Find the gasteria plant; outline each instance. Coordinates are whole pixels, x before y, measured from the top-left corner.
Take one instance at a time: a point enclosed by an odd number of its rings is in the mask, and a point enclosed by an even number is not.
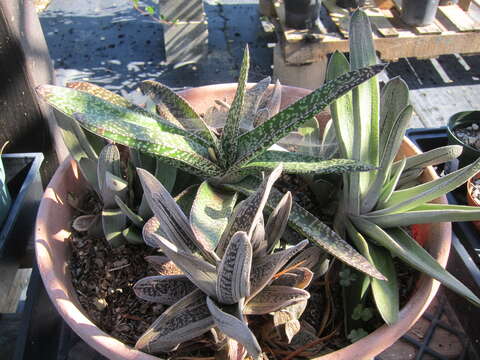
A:
[[[0,157],[0,228],[8,215],[11,204],[11,197],[7,187],[5,175],[5,171],[3,161]],[[1,155],[6,144],[4,144],[0,150],[0,156]]]
[[[365,304],[369,286],[376,305],[385,322],[391,324],[397,320],[399,305],[398,282],[392,258],[397,257],[414,268],[431,276],[465,297],[478,306],[480,299],[436,262],[412,237],[406,227],[415,224],[450,221],[467,221],[480,219],[480,211],[473,207],[429,203],[459,186],[480,169],[480,159],[471,165],[436,180],[421,184],[415,182],[425,167],[451,160],[460,154],[461,148],[457,146],[448,146],[409,158],[395,160],[412,113],[412,107],[409,103],[407,85],[399,78],[391,79],[380,92],[378,78],[372,78],[332,103],[330,107],[339,144],[340,156],[371,164],[379,169],[365,173],[352,173],[344,175],[343,193],[337,215],[336,228],[340,234],[345,234],[358,250],[387,277],[388,281],[381,280],[358,274],[355,284],[344,287],[347,312],[346,322],[348,331],[358,332],[358,316],[354,314],[359,305]],[[327,70],[327,78],[331,80],[351,70],[374,64],[376,59],[370,24],[367,15],[360,10],[354,13],[350,22],[350,62],[340,53],[333,54]]]
[[[306,239],[293,246],[279,251],[280,240],[287,224],[292,202],[291,193],[286,193],[278,204],[265,225],[263,218],[263,210],[273,185],[281,173],[281,165],[264,179],[257,191],[229,211],[227,215],[228,225],[216,243],[210,243],[200,236],[194,219],[203,214],[202,197],[195,198],[189,220],[169,193],[154,176],[144,170],[138,170],[147,199],[155,215],[146,223],[143,233],[147,245],[160,249],[176,267],[175,274],[166,274],[144,278],[135,284],[134,291],[140,298],[171,306],[162,314],[138,340],[136,347],[149,353],[170,352],[180,344],[200,336],[215,327],[221,348],[227,346],[226,353],[237,354],[245,353],[237,343],[241,344],[254,359],[258,359],[261,353],[259,342],[248,326],[246,316],[275,313],[299,303],[305,305],[310,295],[305,289],[314,275],[309,266],[316,266],[321,251],[317,246],[307,253],[298,254],[309,243]],[[305,306],[298,311],[291,311],[294,317],[289,321],[297,321]],[[291,260],[286,269],[278,272]],[[301,329],[298,325],[292,336]]]
[[[218,224],[214,223],[208,214],[208,207],[223,209],[231,203],[231,197],[222,195],[218,188],[228,186],[247,195],[255,191],[259,184],[258,175],[260,171],[270,171],[282,162],[285,173],[310,174],[368,170],[372,168],[355,160],[335,159],[323,161],[319,157],[270,149],[281,139],[311,119],[332,101],[381,71],[385,65],[375,65],[343,74],[254,127],[253,126],[259,118],[258,107],[253,101],[245,102],[249,64],[248,47],[243,59],[236,95],[229,109],[226,122],[217,134],[188,103],[165,86],[150,82],[142,84],[144,91],[152,96],[153,100],[160,100],[158,115],[130,103],[120,97],[97,92],[88,92],[46,85],[38,89],[39,94],[49,103],[68,117],[76,119],[84,128],[98,135],[142,152],[152,154],[165,163],[195,175],[206,181],[200,187],[198,196],[205,199],[203,215],[195,220],[201,236],[211,242],[215,242],[220,233]],[[370,263],[332,230],[303,208],[294,202],[289,220],[289,225],[316,244],[342,261],[378,279],[386,279]],[[271,200],[267,205],[272,210],[272,202],[278,201],[281,194],[274,189]],[[246,131],[242,133],[240,124],[245,124]]]

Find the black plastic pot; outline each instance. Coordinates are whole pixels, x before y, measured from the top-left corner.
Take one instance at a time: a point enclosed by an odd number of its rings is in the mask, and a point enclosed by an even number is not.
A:
[[[448,135],[448,140],[449,144],[457,144],[463,146],[463,150],[462,154],[459,159],[462,167],[471,163],[480,157],[480,151],[460,140],[455,134],[455,128],[461,128],[466,127],[470,125],[474,122],[480,123],[480,111],[467,111],[461,112],[455,114],[449,119],[446,130]]]
[[[439,0],[402,0],[401,18],[406,24],[416,26],[425,26],[430,24],[434,21],[439,4]]]
[[[452,224],[452,249],[448,264],[447,269],[450,272],[475,293],[480,294],[480,234],[471,222],[456,222]],[[477,354],[480,354],[480,315],[480,309],[450,290],[446,289],[446,295],[465,331],[468,336],[471,343]],[[423,129],[408,129],[407,136],[423,151],[427,151],[438,147],[447,145],[449,141],[446,127]],[[452,204],[466,205],[466,186],[463,186],[447,194],[448,203]],[[443,171],[443,166],[439,166],[436,171],[440,173]]]
[[[287,27],[295,29],[312,29],[319,15],[321,0],[284,0],[285,12],[285,23]]]
[[[9,214],[0,230],[0,258],[9,257],[17,257],[21,255],[25,248],[27,241],[32,238],[36,214],[43,191],[41,179],[39,170],[44,158],[42,153],[21,153],[17,154],[3,154],[2,159],[5,168],[7,185],[12,198],[12,203]]]

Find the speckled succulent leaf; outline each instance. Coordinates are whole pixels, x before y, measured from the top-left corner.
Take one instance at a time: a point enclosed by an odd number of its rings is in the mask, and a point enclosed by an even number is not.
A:
[[[341,156],[345,158],[352,158],[353,145],[354,127],[352,97],[352,93],[349,92],[335,100],[330,105],[330,110],[335,129],[336,136],[339,144]],[[337,51],[331,56],[327,69],[326,78],[327,82],[333,80],[349,71],[350,65],[345,55]]]
[[[418,206],[435,199],[453,190],[463,184],[471,177],[480,171],[480,159],[477,159],[475,162],[467,166],[445,176],[417,186],[403,190],[399,190],[394,192],[384,208],[370,213],[372,215],[380,215],[391,214],[410,210]]]
[[[126,242],[121,232],[126,228],[126,217],[120,209],[103,209],[101,214],[102,218],[102,225],[105,237],[110,246],[114,248],[122,245]]]
[[[374,66],[353,71],[343,75],[334,80],[328,82],[318,89],[294,103],[251,131],[241,135],[238,141],[238,156],[236,162],[237,166],[245,164],[257,157],[286,135],[300,126],[312,116],[316,115],[322,110],[331,102],[351,89],[375,75],[384,69],[385,65],[376,65]]]
[[[270,95],[266,97],[264,96],[261,103],[259,105],[259,110],[257,113],[257,117],[255,121],[255,127],[264,122],[269,118],[277,114],[280,110],[281,103],[282,87],[278,78],[275,83],[274,87]],[[265,113],[264,117],[259,117],[258,113],[263,112]]]
[[[269,150],[259,156],[247,164],[242,166],[241,171],[243,174],[248,173],[253,174],[262,171],[268,171],[282,163],[285,173],[294,174],[318,174],[341,173],[356,171],[368,171],[374,168],[370,165],[347,159],[336,159],[324,160],[317,157],[299,153]]]
[[[168,308],[149,328],[139,339],[134,347],[148,353],[168,352],[175,348],[179,344],[199,336],[210,330],[214,326],[214,322],[206,303],[206,297],[201,291],[196,290]]]
[[[104,207],[109,208],[115,207],[114,195],[106,183],[107,173],[118,176],[121,176],[120,159],[120,154],[118,149],[116,145],[110,144],[104,147],[99,155],[97,167],[98,184]]]
[[[307,301],[302,301],[285,307],[278,311],[274,313],[273,318],[273,322],[275,326],[279,326],[285,324],[289,321],[294,320],[298,320],[303,313],[307,305]]]
[[[397,167],[392,167],[392,173],[388,182],[386,182],[381,190],[378,200],[377,205],[378,208],[384,208],[387,201],[388,201],[398,185],[404,169],[406,164],[406,158],[404,158]]]
[[[267,88],[271,81],[271,77],[266,77],[257,83],[251,88],[246,90],[244,98],[244,102],[243,106],[241,110],[240,118],[240,128],[243,130],[251,130],[255,125],[255,120],[259,105],[263,95],[266,92]]]
[[[292,210],[289,219],[289,225],[312,242],[324,250],[336,257],[343,262],[369,275],[381,279],[385,277],[350,245],[326,225],[313,215],[303,208],[294,202],[292,206]],[[254,192],[258,185],[258,179],[249,176],[240,183],[234,184],[226,184],[225,187],[234,191],[237,191],[248,195]],[[283,195],[280,191],[272,189],[267,206],[272,210],[281,199]]]
[[[134,225],[140,228],[142,228],[144,224],[144,219],[138,215],[132,210],[128,207],[128,206],[119,196],[115,195],[114,199],[115,199],[116,204],[118,207],[128,218]]]
[[[267,240],[267,253],[271,253],[280,241],[282,235],[286,228],[290,214],[292,205],[292,196],[290,192],[287,192],[278,203],[272,212],[268,220],[265,228],[265,232]]]
[[[351,224],[349,220],[346,220],[348,234],[359,251],[387,277],[388,281],[372,278],[370,283],[374,300],[377,308],[381,316],[386,323],[390,325],[394,323],[398,320],[399,306],[399,293],[397,276],[392,257],[388,250],[384,249],[366,241],[365,237]]]
[[[424,168],[428,166],[433,166],[444,163],[457,158],[460,156],[463,150],[463,147],[459,145],[449,145],[447,146],[439,147],[423,153],[415,155],[405,158],[406,162],[404,170],[419,168]],[[394,170],[398,168],[401,163],[400,159],[393,164],[392,169]]]
[[[128,181],[121,178],[107,171],[105,178],[105,187],[113,196],[113,197],[117,196],[124,200],[127,198],[128,192]],[[112,204],[115,207],[117,207],[114,198]]]
[[[301,135],[301,139],[300,143],[296,146],[296,152],[316,157],[321,157],[321,150],[322,146],[321,141],[321,134],[319,125],[318,121],[316,117],[312,117],[303,124],[303,125],[298,128],[297,133]],[[322,161],[326,158],[322,157]],[[324,132],[327,128],[325,127]]]
[[[154,114],[144,115],[126,108],[117,106],[84,92],[66,88],[44,85],[38,91],[46,101],[63,113],[77,120],[86,129],[98,135],[116,142],[160,157],[167,163],[186,170],[200,176],[214,176],[220,173],[220,168],[209,160],[208,144],[196,135],[157,119]]]
[[[188,219],[177,204],[170,194],[158,180],[153,175],[142,169],[137,169],[138,174],[146,197],[150,207],[161,224],[161,228],[167,239],[173,243],[184,252],[190,253],[199,251],[204,257],[208,261],[215,263],[218,258],[213,251],[210,250],[210,245],[204,239],[196,237],[191,227]]]
[[[135,283],[133,288],[134,293],[140,298],[147,301],[154,302],[166,305],[172,305],[188,295],[197,288],[185,275],[159,275],[155,276],[151,276],[143,278]]]
[[[129,244],[138,245],[145,245],[141,231],[141,228],[132,225],[122,230],[122,235]]]
[[[212,253],[216,248],[225,229],[228,224],[228,220],[232,213],[237,199],[237,194],[233,192],[223,191],[212,186],[205,180],[199,187],[191,208],[190,215],[190,223],[193,231],[197,238],[202,239],[202,241]]]
[[[265,226],[263,216],[261,216],[251,236],[250,241],[252,245],[253,253],[254,257],[263,256],[267,254],[267,245],[265,230]]]
[[[248,301],[244,309],[244,314],[249,315],[262,315],[277,311],[285,307],[301,301],[309,300],[310,295],[307,291],[297,288],[279,285],[271,285],[262,290],[258,294]]]
[[[246,323],[240,320],[236,317],[221,310],[219,306],[210,298],[207,298],[207,305],[214,320],[216,326],[225,334],[229,337],[234,339],[244,346],[251,357],[256,360],[261,356],[261,349],[255,336],[248,327]]]
[[[216,285],[217,300],[223,304],[231,304],[238,303],[241,299],[250,295],[250,273],[252,261],[252,246],[246,232],[237,232],[231,239],[223,257],[217,269],[218,273],[218,277]]]
[[[227,164],[233,164],[237,156],[238,150],[238,137],[240,133],[240,126],[242,110],[244,104],[244,100],[249,68],[249,62],[250,60],[248,46],[246,46],[244,52],[236,93],[227,115],[227,119],[220,139],[222,151],[225,155],[227,160]]]
[[[389,80],[381,90],[380,105],[380,128],[382,129],[386,123],[393,121],[397,117],[401,110],[405,108],[409,103],[409,95],[408,88],[404,81],[399,77],[396,77]],[[384,148],[385,144],[384,139],[380,138],[380,148]]]
[[[301,289],[305,289],[310,283],[314,275],[312,271],[305,267],[298,267],[287,271],[272,282],[272,285],[278,285],[292,287]]]
[[[199,186],[198,184],[193,184],[195,185],[191,185],[186,188],[174,198],[178,206],[179,206],[186,216],[190,216],[190,212],[198,190]]]
[[[165,85],[154,81],[148,80],[141,83],[140,88],[144,94],[149,96],[156,104],[162,108],[162,105],[166,107],[165,111],[159,113],[168,115],[167,120],[172,122],[175,124],[180,124],[182,128],[193,131],[199,136],[200,136],[208,143],[213,146],[216,142],[216,138],[209,127],[205,123],[198,113],[191,107],[189,103]]]
[[[413,113],[413,108],[410,104],[403,108],[392,123],[386,121],[382,130],[381,136],[384,147],[380,149],[380,167],[370,187],[364,197],[363,202],[361,205],[361,213],[369,212],[376,204],[381,193],[381,190],[389,177],[391,170],[391,166],[400,147],[402,142],[411,117]]]
[[[296,266],[300,266],[312,270],[319,264],[324,261],[327,254],[320,247],[316,246],[310,246],[298,254],[294,257],[287,263],[286,268],[291,268]]]
[[[417,224],[422,224],[442,222],[476,221],[480,221],[480,208],[463,205],[457,205],[437,204],[425,203],[408,211],[397,213],[381,215],[371,215],[367,214],[362,217],[383,228],[388,228],[406,226]]]
[[[379,112],[380,98],[378,78],[374,77],[352,90],[352,97],[354,128],[353,147],[352,158],[358,160],[377,166],[379,165],[379,137],[380,133],[379,122]],[[377,60],[373,39],[370,21],[365,12],[360,10],[353,13],[350,20],[350,35],[349,39],[350,49],[350,64],[351,70],[355,70],[376,64]],[[369,187],[376,173],[376,171],[365,173],[354,173],[350,177],[351,200],[357,199],[365,194]],[[354,208],[351,213],[358,214],[357,210],[361,203],[357,204],[353,202]]]
[[[76,231],[81,232],[85,232],[89,230],[96,222],[98,219],[98,215],[96,214],[89,214],[87,215],[83,215],[76,217],[72,223],[72,228]]]
[[[253,263],[250,278],[250,292],[251,290],[250,298],[252,298],[268,285],[274,276],[290,259],[298,253],[309,243],[306,239],[296,245],[285,250],[279,251],[269,255],[259,258]]]
[[[282,173],[282,166],[277,166],[268,177],[264,179],[250,196],[239,205],[238,209],[234,213],[233,219],[229,223],[224,231],[217,250],[217,255],[222,256],[225,250],[229,240],[236,232],[241,231],[247,232],[250,238],[259,220],[262,215],[263,209],[266,203],[274,183]]]
[[[176,264],[193,283],[205,293],[210,296],[216,296],[216,279],[217,277],[216,268],[212,265],[199,257],[183,251],[178,248],[172,243],[158,234],[157,230],[159,225],[155,218],[151,218],[145,225],[143,229],[143,235],[144,239],[147,244],[154,244],[163,251],[166,256]]]
[[[162,161],[157,159],[155,169],[155,176],[163,185],[167,191],[171,192],[175,184],[177,173],[177,168],[173,166],[167,164]]]
[[[421,183],[420,178],[424,171],[424,169],[420,168],[416,168],[412,169],[409,169],[402,173],[399,180],[396,188],[399,189],[415,186]],[[377,207],[381,208],[381,205]],[[411,184],[415,183],[415,185]]]
[[[332,120],[331,119],[326,123],[321,139],[321,143],[320,154],[319,156],[325,159],[329,159],[335,157],[339,152],[339,147],[336,135],[336,131]]]
[[[480,299],[470,290],[441,266],[433,257],[402,229],[398,228],[393,228],[385,230],[372,223],[367,220],[360,218],[353,218],[354,225],[364,234],[368,236],[387,249],[393,254],[414,268],[434,278],[439,281],[444,285],[467,299],[478,306],[480,305]]]
[[[146,256],[145,259],[151,267],[152,267],[157,271],[159,275],[183,275],[183,271],[176,266],[168,257],[164,256],[154,255]]]

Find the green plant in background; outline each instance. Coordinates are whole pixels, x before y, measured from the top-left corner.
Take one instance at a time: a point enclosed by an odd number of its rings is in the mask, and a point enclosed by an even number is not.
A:
[[[7,143],[5,143],[0,150],[0,228],[8,215],[11,204],[11,198],[6,182],[4,165],[1,156],[5,147]]]
[[[161,97],[161,116],[130,103],[118,96],[107,92],[94,91],[88,92],[46,85],[38,89],[39,94],[49,103],[62,113],[77,120],[84,128],[98,135],[142,152],[154,155],[164,163],[197,176],[204,181],[198,190],[204,199],[204,215],[195,219],[201,237],[213,243],[219,236],[218,226],[207,213],[208,208],[223,208],[232,201],[220,193],[226,188],[249,195],[255,191],[261,181],[258,177],[260,171],[271,171],[281,162],[286,173],[311,174],[368,170],[372,167],[353,160],[338,159],[324,160],[315,156],[270,149],[281,139],[311,119],[332,101],[381,71],[385,65],[377,65],[352,71],[335,79],[254,127],[258,115],[257,106],[245,101],[249,63],[249,54],[246,48],[242,64],[237,91],[228,112],[224,127],[218,133],[208,126],[186,101],[165,86],[149,82],[141,85],[154,101]],[[326,225],[294,202],[289,220],[290,226],[311,241],[344,262],[378,279],[385,279],[369,262]],[[274,189],[267,207],[272,210],[283,194]],[[240,124],[246,124],[247,131],[242,133]]]
[[[229,220],[214,244],[201,236],[195,218],[204,216],[203,198],[201,191],[195,199],[188,219],[168,192],[154,176],[144,170],[138,170],[147,199],[155,215],[146,224],[143,231],[145,242],[155,248],[159,248],[176,267],[174,274],[163,274],[142,279],[135,284],[134,291],[140,298],[170,306],[137,341],[136,347],[149,353],[170,352],[180,344],[199,336],[215,327],[218,348],[226,347],[225,351],[235,354],[239,354],[237,341],[255,359],[259,358],[261,351],[259,341],[248,326],[247,316],[271,314],[278,317],[280,311],[287,311],[292,317],[288,320],[298,322],[289,336],[294,337],[301,329],[298,320],[305,307],[310,295],[305,289],[313,278],[313,271],[317,271],[320,249],[314,246],[313,251],[299,253],[309,243],[306,239],[296,245],[281,249],[280,240],[286,227],[292,204],[291,193],[285,194],[265,224],[263,218],[263,211],[273,185],[280,175],[281,165],[265,178],[255,193],[249,196],[235,207],[229,205],[220,218]],[[211,186],[205,183],[200,186]]]
[[[436,180],[421,184],[417,180],[425,167],[451,160],[460,154],[461,148],[457,146],[448,146],[406,159],[395,160],[412,113],[412,107],[409,103],[407,85],[399,78],[390,79],[380,92],[378,78],[372,78],[335,101],[330,106],[341,157],[371,164],[378,169],[369,172],[345,174],[335,230],[347,237],[366,258],[387,277],[388,281],[377,279],[358,273],[353,283],[345,283],[346,275],[342,277],[346,312],[346,332],[356,330],[351,336],[357,339],[359,328],[358,305],[366,303],[370,288],[377,308],[386,323],[391,324],[397,320],[399,308],[398,283],[393,258],[397,257],[414,268],[431,276],[479,306],[480,299],[438,264],[412,237],[406,228],[410,225],[449,221],[467,221],[480,219],[480,212],[476,207],[434,204],[429,202],[462,185],[467,179],[480,170],[480,160],[464,168]],[[327,70],[327,79],[332,80],[349,71],[376,63],[376,58],[369,19],[363,11],[355,11],[350,22],[350,62],[340,53],[333,54]]]

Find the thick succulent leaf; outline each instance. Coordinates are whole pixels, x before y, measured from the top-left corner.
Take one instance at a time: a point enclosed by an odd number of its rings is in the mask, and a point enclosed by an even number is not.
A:
[[[156,276],[151,276],[143,278],[135,283],[133,287],[134,293],[140,298],[147,301],[159,303],[166,305],[172,305],[191,293],[198,288],[184,275],[160,275]]]
[[[321,111],[332,101],[346,93],[350,90],[383,70],[386,65],[377,65],[353,71],[343,75],[334,80],[327,82],[320,88],[314,91],[278,113],[268,120],[251,131],[240,136],[238,145],[239,153],[236,163],[238,167],[249,162],[261,154],[286,135],[300,126],[306,121]]]
[[[402,173],[397,185],[396,189],[400,189],[404,187],[405,186],[409,187],[408,184],[418,181],[417,185],[420,183],[419,178],[425,170],[422,168],[412,168]]]
[[[251,293],[250,298],[252,298],[257,294],[271,282],[275,274],[294,256],[298,253],[309,243],[306,239],[296,245],[285,250],[274,253],[258,259],[253,263],[250,278],[250,289]]]
[[[174,198],[178,206],[179,206],[186,216],[190,216],[190,212],[194,202],[199,185],[195,184],[187,187]]]
[[[476,305],[480,307],[480,300],[474,293],[448,272],[424,249],[412,238],[400,228],[395,228],[384,230],[372,223],[362,218],[354,218],[353,220],[356,227],[363,233],[367,235],[386,248],[394,255],[398,257],[414,268],[434,278],[452,290],[463,296]]]
[[[181,269],[190,280],[209,296],[216,297],[216,287],[217,275],[216,268],[212,265],[199,257],[183,251],[175,246],[175,245],[161,236],[158,232],[160,225],[157,219],[153,216],[145,225],[143,229],[143,237],[146,243],[153,247],[160,248],[165,254],[171,260]]]
[[[285,307],[301,301],[304,301],[310,299],[310,294],[306,291],[298,288],[279,285],[272,285],[265,288],[255,296],[249,300],[244,309],[244,314],[249,315],[262,315],[277,311]]]
[[[285,307],[278,311],[274,313],[273,318],[274,325],[277,327],[281,325],[286,324],[290,321],[299,320],[305,309],[308,301],[301,301],[294,304]]]
[[[123,202],[121,198],[116,195],[115,196],[114,198],[117,205],[120,209],[129,219],[134,225],[140,228],[142,228],[144,224],[144,219],[135,213]]]
[[[318,246],[347,264],[371,276],[381,279],[386,279],[383,275],[350,245],[330,228],[309,212],[294,202],[289,219],[289,226]],[[252,177],[248,177],[241,182],[234,184],[224,184],[226,188],[249,195],[253,193],[258,186],[258,179]],[[284,195],[274,188],[271,192],[269,199],[266,207],[272,210]]]
[[[406,158],[405,170],[416,168],[424,168],[428,166],[433,166],[444,163],[457,158],[460,156],[463,150],[463,147],[459,145],[449,145],[447,146],[439,147],[426,152],[409,157]],[[393,164],[393,169],[400,167],[401,159]]]
[[[117,146],[113,144],[109,144],[104,147],[99,155],[97,169],[98,183],[104,207],[109,208],[116,207],[114,198],[114,194],[106,184],[107,180],[107,173],[120,177],[121,176],[120,159],[120,154]]]
[[[275,168],[270,175],[263,180],[255,189],[255,191],[250,194],[248,198],[241,203],[235,210],[231,220],[223,233],[221,240],[217,249],[217,255],[222,256],[228,244],[229,239],[238,231],[245,231],[250,238],[262,214],[264,207],[267,202],[271,190],[275,181],[280,177],[282,170],[282,166],[280,165]]]
[[[122,235],[128,243],[135,245],[145,245],[142,234],[141,229],[141,228],[132,225],[122,230]]]
[[[51,105],[68,116],[79,121],[84,128],[98,135],[116,142],[160,157],[169,164],[186,170],[200,176],[215,176],[220,172],[220,168],[209,160],[208,144],[194,134],[167,123],[153,114],[146,115],[126,108],[117,106],[84,92],[48,85],[43,85],[38,90],[39,94]]]
[[[196,134],[200,136],[208,143],[213,146],[216,142],[216,138],[209,127],[205,123],[199,114],[191,107],[189,103],[165,85],[154,81],[148,80],[140,83],[140,88],[144,94],[150,97],[154,103],[156,103],[159,108],[161,114],[165,115],[167,120],[175,124],[180,124],[184,129],[193,130]]]
[[[103,209],[102,212],[102,225],[105,237],[110,246],[114,248],[122,245],[126,242],[121,232],[126,228],[126,217],[120,209]]]
[[[157,271],[159,275],[183,275],[183,271],[178,268],[168,257],[164,256],[153,255],[151,256],[146,256],[145,259],[149,264],[151,266]]]
[[[82,232],[88,231],[98,220],[98,215],[94,215],[90,214],[88,215],[83,215],[76,217],[72,223],[72,227],[75,231]]]
[[[177,175],[177,168],[167,164],[157,159],[156,162],[155,173],[155,177],[161,182],[168,192],[171,192],[175,184],[176,179]]]
[[[325,126],[322,136],[321,141],[321,150],[319,156],[325,159],[329,159],[334,157],[339,151],[339,147],[336,135],[336,131],[333,122],[333,120],[329,120]]]
[[[218,267],[218,277],[216,287],[217,298],[220,303],[225,304],[231,304],[238,303],[241,299],[250,295],[250,275],[252,260],[252,247],[248,238],[245,232],[237,232],[231,239],[223,257]]]
[[[250,239],[250,242],[252,246],[253,256],[255,257],[262,256],[266,255],[267,251],[267,243],[266,239],[265,226],[263,216],[261,216],[260,219],[255,228]]]
[[[267,120],[271,117],[276,114],[280,111],[282,87],[278,79],[277,80],[271,93],[266,96],[263,96],[262,101],[259,105],[259,109],[257,112],[254,127],[256,127]]]
[[[381,91],[380,104],[380,127],[382,132],[386,124],[393,123],[398,116],[398,115],[409,103],[409,94],[408,87],[404,81],[399,77],[394,77],[387,82]],[[381,136],[380,139],[380,149],[385,149],[386,139]]]
[[[330,109],[337,139],[340,147],[340,153],[343,158],[352,158],[353,145],[354,129],[352,94],[353,93],[349,92],[335,100],[330,105]],[[348,72],[350,68],[350,64],[344,54],[337,51],[331,56],[327,69],[326,78],[327,81],[331,81]]]
[[[384,208],[370,213],[372,215],[381,215],[397,213],[407,211],[425,203],[435,199],[453,190],[463,184],[471,177],[480,171],[480,159],[477,159],[475,162],[461,169],[451,173],[445,176],[408,189],[395,191],[386,203]]]
[[[218,259],[214,252],[209,250],[210,245],[202,239],[198,239],[195,235],[191,227],[188,219],[166,189],[153,175],[142,169],[137,169],[138,174],[146,197],[150,207],[161,224],[161,229],[167,238],[183,251],[188,253],[198,251],[209,261],[215,263]]]
[[[317,276],[317,266],[325,261],[327,256],[327,253],[317,246],[310,246],[302,251],[291,260],[287,263],[286,268],[291,268],[296,266],[300,266],[304,268],[307,268],[313,271]]]
[[[241,174],[251,174],[258,173],[262,171],[270,171],[281,163],[283,165],[285,173],[302,174],[319,174],[342,173],[356,171],[366,171],[374,169],[371,165],[359,163],[358,161],[346,159],[338,159],[324,160],[317,157],[299,153],[269,150],[242,167]]]
[[[255,119],[258,108],[261,101],[262,97],[271,81],[271,77],[266,77],[257,83],[252,87],[245,92],[244,101],[240,116],[241,117],[240,124],[240,128],[243,130],[251,130],[255,125]]]
[[[399,306],[399,294],[397,276],[392,257],[388,251],[373,244],[366,241],[363,235],[347,220],[347,230],[354,243],[361,253],[385,275],[388,280],[380,280],[373,278],[371,280],[372,293],[378,310],[384,321],[390,325],[394,323],[398,320]]]
[[[353,147],[352,158],[375,166],[379,166],[379,107],[380,99],[378,78],[374,77],[353,89],[352,96],[354,127]],[[373,39],[371,24],[366,13],[361,10],[357,10],[351,15],[349,32],[350,60],[351,70],[355,70],[376,64],[377,60]],[[351,175],[350,180],[350,200],[359,199],[366,193],[372,180],[375,175],[375,171],[361,174],[356,173]],[[352,210],[355,215],[357,212],[357,208],[356,201],[353,201],[354,208]]]
[[[377,203],[377,208],[381,208],[385,207],[385,203],[388,201],[398,185],[404,169],[406,164],[406,159],[404,158],[401,162],[398,167],[392,168],[392,174],[390,180],[384,185],[382,189]]]
[[[380,215],[372,215],[366,214],[362,217],[383,228],[407,226],[415,224],[424,224],[442,222],[475,221],[480,221],[480,208],[471,206],[457,205],[435,204],[427,203],[414,208],[408,211],[399,213]]]
[[[278,285],[292,287],[301,289],[305,289],[310,283],[313,278],[314,273],[305,267],[299,267],[289,270],[288,272],[284,273],[279,277],[273,281],[272,285]]]
[[[234,339],[244,346],[247,350],[250,356],[254,359],[259,359],[261,353],[261,349],[255,336],[248,327],[246,323],[231,315],[221,310],[211,298],[207,298],[207,305],[214,320],[216,326],[225,334],[229,337]]]
[[[238,151],[238,137],[240,133],[240,125],[243,106],[248,75],[249,65],[250,60],[248,46],[246,46],[244,52],[236,93],[227,115],[227,119],[221,136],[221,147],[223,152],[227,158],[227,164],[232,164],[236,159]]]
[[[290,192],[287,192],[278,203],[272,212],[267,222],[265,229],[265,233],[267,240],[267,253],[271,253],[279,243],[288,223],[289,216],[291,211],[292,203],[292,196]]]
[[[409,122],[413,112],[413,107],[410,105],[403,109],[394,121],[394,123],[385,123],[382,132],[382,142],[385,142],[384,148],[380,149],[380,167],[369,189],[364,198],[361,211],[363,213],[370,211],[376,204],[381,193],[381,190],[384,184],[389,177],[391,170],[391,165],[399,149]]]
[[[149,328],[140,338],[136,343],[135,348],[150,353],[167,352],[173,350],[178,344],[192,339],[203,334],[209,330],[214,326],[214,322],[206,303],[206,297],[201,291],[196,290],[179,301],[167,309]]]
[[[228,220],[232,213],[237,199],[237,193],[221,190],[214,187],[205,180],[199,187],[194,201],[191,208],[190,217],[190,221],[191,227],[196,237],[202,241],[207,247],[212,253],[216,248],[224,231],[228,224]]]

